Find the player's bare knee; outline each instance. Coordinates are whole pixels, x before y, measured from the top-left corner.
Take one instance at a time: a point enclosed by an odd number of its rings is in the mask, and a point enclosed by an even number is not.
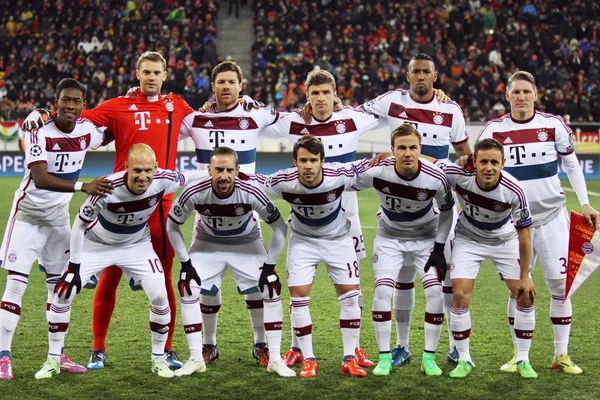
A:
[[[470,304],[471,293],[465,291],[461,289],[454,288],[453,296],[452,307],[457,308],[468,308]]]

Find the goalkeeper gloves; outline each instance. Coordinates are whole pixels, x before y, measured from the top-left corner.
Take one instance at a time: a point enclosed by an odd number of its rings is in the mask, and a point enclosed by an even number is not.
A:
[[[44,109],[36,109],[31,112],[23,122],[21,129],[28,132],[41,128],[47,120],[51,118],[51,111]]]
[[[278,297],[281,291],[281,284],[278,276],[275,270],[275,264],[270,264],[264,263],[261,274],[259,278],[258,285],[260,291],[263,292],[266,285],[269,290],[269,298],[273,298],[275,292]]]
[[[196,270],[193,266],[190,260],[181,263],[182,267],[180,273],[180,278],[178,282],[178,286],[180,294],[183,297],[186,291],[191,297],[192,291],[190,285],[192,280],[196,282],[200,287],[201,283],[201,280]]]
[[[75,288],[77,294],[81,291],[82,285],[80,274],[80,264],[69,262],[68,268],[59,279],[53,292],[63,299],[67,299],[71,296],[73,288]]]
[[[436,268],[438,277],[438,279],[440,282],[444,281],[447,269],[447,265],[444,254],[444,244],[436,242],[427,262],[425,265],[424,270],[426,273],[432,266]]]

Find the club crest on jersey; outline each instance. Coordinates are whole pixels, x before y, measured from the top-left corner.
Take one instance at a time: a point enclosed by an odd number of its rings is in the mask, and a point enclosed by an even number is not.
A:
[[[172,102],[168,100],[166,100],[166,102],[165,107],[168,112],[172,112],[174,110],[174,106]]]
[[[444,121],[444,119],[441,113],[435,113],[433,117],[433,122],[437,125],[441,125]]]
[[[237,206],[235,209],[235,213],[237,216],[241,216],[245,214],[245,211],[243,207],[241,206]]]
[[[30,154],[34,157],[40,156],[42,153],[42,149],[38,144],[34,145],[30,148]]]
[[[374,253],[376,254],[373,254],[373,261],[371,262],[376,263],[377,263],[378,259],[378,254]]]
[[[337,196],[335,192],[331,192],[326,195],[326,198],[328,202],[332,202],[336,200],[337,198]]]
[[[345,132],[346,132],[346,127],[344,123],[340,121],[339,123],[336,123],[336,132],[341,134]]]
[[[80,146],[81,150],[85,150],[87,148],[87,144],[86,139],[82,137],[80,140]]]
[[[496,211],[499,212],[504,211],[505,208],[503,204],[498,202],[496,202],[493,207],[495,212]]]
[[[13,263],[18,259],[17,254],[16,252],[12,252],[8,254],[7,260],[12,263]]]
[[[540,130],[537,135],[538,139],[538,140],[543,142],[547,140],[548,138],[548,133],[544,130]]]
[[[588,242],[584,242],[582,246],[582,252],[585,254],[589,254],[593,252],[594,251],[594,247],[592,243]]]
[[[417,199],[420,201],[423,201],[428,199],[428,195],[427,192],[422,191],[418,191],[417,195]]]
[[[239,120],[239,125],[240,129],[245,130],[249,128],[249,123],[247,119],[244,118]]]
[[[148,201],[149,206],[152,207],[157,204],[158,200],[156,196],[153,196],[149,198]]]

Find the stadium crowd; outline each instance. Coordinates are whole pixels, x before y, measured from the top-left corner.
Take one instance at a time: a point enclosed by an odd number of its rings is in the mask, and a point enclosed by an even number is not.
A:
[[[408,88],[404,72],[410,58],[421,51],[434,57],[439,74],[436,85],[462,106],[467,121],[485,121],[509,111],[504,95],[506,78],[518,69],[533,72],[538,83],[541,110],[560,115],[571,121],[600,121],[600,66],[598,40],[600,33],[600,4],[594,1],[490,0],[461,1],[451,0],[401,2],[395,1],[326,0],[306,2],[295,0],[262,0],[255,3],[255,42],[252,48],[252,96],[281,110],[292,108],[304,103],[302,82],[305,76],[316,65],[331,72],[336,77],[338,93],[345,103],[356,106],[394,88]]]
[[[190,105],[198,107],[208,99],[210,92],[210,71],[219,61],[216,48],[218,2],[210,0],[181,1],[167,0],[158,1],[30,0],[6,1],[0,12],[0,97],[1,119],[8,120],[23,118],[33,109],[39,107],[50,108],[57,83],[67,77],[76,78],[88,87],[88,108],[92,108],[105,100],[124,93],[129,87],[137,85],[135,74],[135,61],[146,50],[159,50],[167,60],[170,74],[163,88],[181,95]]]

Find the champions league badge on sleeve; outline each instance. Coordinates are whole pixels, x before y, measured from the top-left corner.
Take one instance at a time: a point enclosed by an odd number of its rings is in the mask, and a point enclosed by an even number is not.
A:
[[[40,156],[42,153],[42,148],[38,145],[36,144],[31,147],[29,151],[31,156],[36,157]]]

